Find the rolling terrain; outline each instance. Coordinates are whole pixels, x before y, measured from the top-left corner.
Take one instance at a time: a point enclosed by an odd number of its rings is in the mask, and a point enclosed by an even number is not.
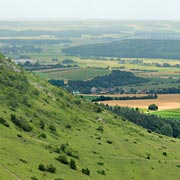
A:
[[[164,136],[154,133],[148,133],[146,129],[141,128],[114,114],[96,105],[75,97],[63,90],[53,86],[33,75],[26,72],[7,60],[1,55],[0,60],[0,133],[0,179],[5,180],[13,179],[28,180],[56,180],[60,179],[69,180],[83,180],[87,179],[108,180],[135,179],[142,180],[146,179],[153,180],[151,179],[177,180],[180,175],[179,167],[180,165],[180,151],[179,153],[180,140]],[[72,158],[76,165],[76,170],[70,168],[70,165],[65,165],[58,160],[62,156],[66,158],[69,164]],[[82,168],[86,170],[87,167],[90,171],[90,175],[82,174]],[[39,170],[39,164],[44,166],[45,170]],[[52,167],[56,168],[54,173]]]

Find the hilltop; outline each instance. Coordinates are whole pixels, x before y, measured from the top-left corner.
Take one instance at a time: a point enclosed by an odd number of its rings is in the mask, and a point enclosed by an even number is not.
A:
[[[114,41],[106,43],[101,43],[86,45],[82,45],[63,49],[63,52],[68,54],[71,55],[79,55],[83,57],[89,57],[93,56],[98,57],[110,57],[131,58],[149,58],[170,59],[178,59],[180,58],[179,49],[180,45],[180,41],[178,40],[154,39],[125,39],[127,40]]]
[[[170,180],[177,180],[180,175],[179,166],[180,168],[180,151],[179,153],[180,140],[164,136],[154,133],[149,133],[144,129],[133,124],[127,120],[85,100],[75,97],[64,90],[53,86],[46,82],[16,66],[11,61],[7,60],[1,55],[0,60],[0,140],[0,179],[5,180],[14,180],[18,179],[25,180],[31,179],[36,180],[58,180],[62,179],[67,180],[102,180],[118,180],[122,179],[128,180],[132,179],[145,180],[159,179]],[[71,162],[71,167],[66,165]],[[84,170],[85,175],[82,172],[82,167]],[[89,176],[87,168],[90,172]],[[74,160],[76,165],[74,166]]]

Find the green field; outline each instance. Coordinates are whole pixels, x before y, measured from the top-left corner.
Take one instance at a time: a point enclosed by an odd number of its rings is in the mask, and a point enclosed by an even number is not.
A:
[[[160,111],[152,112],[153,114],[168,118],[173,118],[177,120],[180,120],[180,109],[175,109],[171,110],[164,110]]]
[[[48,83],[46,79],[84,80],[88,80],[98,76],[108,75],[114,69],[118,69],[132,72],[136,75],[143,77],[150,77],[151,81],[147,84],[123,86],[127,90],[133,88],[137,90],[150,88],[173,87],[178,87],[179,83],[174,82],[174,78],[179,78],[180,69],[173,67],[160,67],[132,63],[138,58],[124,58],[127,62],[124,64],[119,62],[116,57],[104,60],[100,59],[105,57],[89,57],[85,58],[76,56],[67,56],[60,51],[66,47],[98,43],[104,43],[127,38],[138,38],[143,39],[157,31],[164,31],[157,34],[161,39],[169,32],[177,36],[180,31],[178,22],[150,22],[114,21],[112,27],[112,21],[57,22],[10,22],[0,21],[1,29],[7,33],[7,37],[4,36],[0,38],[13,38],[16,30],[21,31],[29,31],[27,36],[20,36],[21,39],[32,38],[31,33],[35,34],[41,31],[49,31],[41,35],[33,35],[33,38],[43,38],[47,39],[47,37],[60,39],[71,29],[71,33],[67,38],[72,42],[65,44],[43,45],[33,44],[33,46],[42,48],[43,52],[37,53],[33,52],[29,53],[25,52],[18,54],[7,53],[6,55],[13,58],[17,58],[21,55],[27,55],[41,64],[51,64],[60,63],[65,59],[71,59],[77,62],[80,68],[62,69],[54,69],[38,71],[31,73],[21,71],[13,64],[0,58],[0,174],[0,180],[110,180],[178,180],[180,176],[180,139],[169,137],[149,131],[130,122],[126,119],[86,100],[76,97],[60,88],[56,88]],[[179,109],[152,112],[160,116],[173,118],[180,120],[180,116]],[[142,58],[144,63],[168,63],[172,65],[179,64],[180,60],[149,58]],[[75,170],[57,160],[59,155],[64,155],[70,163],[71,158],[75,160],[77,169]],[[51,164],[56,168],[56,172],[40,171],[38,168],[41,163],[46,166]],[[89,176],[82,173],[82,168],[87,168],[91,171]],[[22,127],[26,126],[31,127],[31,131],[25,131]],[[57,35],[49,35],[55,31],[59,31]],[[16,115],[16,121],[12,121],[12,115]],[[58,58],[57,62],[52,61],[53,58]],[[3,119],[9,126],[3,125]],[[62,151],[64,145],[67,147]],[[0,44],[1,47],[7,44]],[[93,97],[88,96],[89,100]],[[13,32],[7,32],[8,29]],[[44,78],[43,80],[37,76]]]
[[[40,76],[45,78],[52,79],[56,79],[73,80],[88,80],[94,78],[98,76],[102,76],[110,74],[110,71],[105,69],[95,68],[73,68],[69,69],[63,69],[53,70],[47,71],[43,73],[43,71],[41,71]],[[38,74],[38,71],[36,71],[36,74]]]

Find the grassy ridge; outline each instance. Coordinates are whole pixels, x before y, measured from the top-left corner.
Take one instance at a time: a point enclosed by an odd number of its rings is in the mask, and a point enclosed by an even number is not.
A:
[[[41,80],[34,75],[25,73],[25,77],[27,77],[28,82],[26,86],[29,90],[26,94],[28,101],[28,105],[16,99],[18,106],[12,107],[5,101],[0,103],[0,117],[6,120],[10,127],[0,124],[0,130],[1,134],[0,139],[1,144],[0,149],[0,170],[3,170],[0,174],[0,179],[4,180],[15,179],[30,179],[35,176],[39,180],[53,180],[56,178],[62,178],[65,180],[79,179],[77,180],[92,180],[127,179],[150,180],[154,179],[175,180],[180,176],[179,168],[176,166],[180,164],[180,154],[179,150],[180,140],[154,134],[147,133],[147,131],[127,121],[122,121],[121,117],[115,115],[105,110],[101,109],[95,105],[75,97],[62,90],[52,86],[46,82]],[[65,165],[54,159],[60,155],[54,150],[62,145],[62,143],[68,143],[72,150],[77,152],[79,159],[75,159],[78,170],[71,170],[68,165]],[[11,121],[11,114],[15,114],[17,118],[26,120],[33,128],[31,132],[25,132]],[[40,163],[46,166],[50,164],[56,167],[56,173],[43,172],[37,169]],[[90,168],[90,176],[82,174],[81,168]],[[44,129],[40,128],[39,122],[43,121],[45,125]],[[99,174],[103,169],[106,175]],[[46,134],[46,138],[42,138],[42,133]],[[68,162],[73,157],[67,156]],[[167,156],[162,155],[165,150]],[[57,130],[52,130],[52,125]],[[14,73],[14,69],[8,71]],[[5,88],[9,88],[8,83]],[[23,92],[20,96],[24,97]],[[36,90],[35,94],[31,93]],[[146,159],[149,155],[150,159]]]
[[[86,80],[94,78],[97,76],[102,76],[107,75],[111,72],[109,70],[97,68],[73,68],[69,69],[61,70],[46,71],[44,74],[42,71],[39,76],[46,77],[49,79],[56,79],[73,80]],[[36,71],[37,74],[39,74],[39,73],[40,72]]]
[[[84,45],[73,47],[63,49],[63,52],[68,54],[70,55],[91,56],[108,57],[112,57],[133,58],[157,58],[162,59],[160,58],[169,59],[178,59],[180,58],[179,49],[180,45],[180,41],[178,40],[167,40],[139,39],[126,39],[128,40],[116,41],[108,43],[103,43],[87,45]]]

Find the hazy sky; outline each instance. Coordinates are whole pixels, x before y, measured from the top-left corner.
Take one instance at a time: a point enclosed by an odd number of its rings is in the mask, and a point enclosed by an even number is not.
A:
[[[0,19],[7,18],[36,18],[40,19],[49,18],[70,18],[97,19],[153,19],[171,19],[180,20],[180,0],[0,0],[0,8],[1,6],[0,15]]]

